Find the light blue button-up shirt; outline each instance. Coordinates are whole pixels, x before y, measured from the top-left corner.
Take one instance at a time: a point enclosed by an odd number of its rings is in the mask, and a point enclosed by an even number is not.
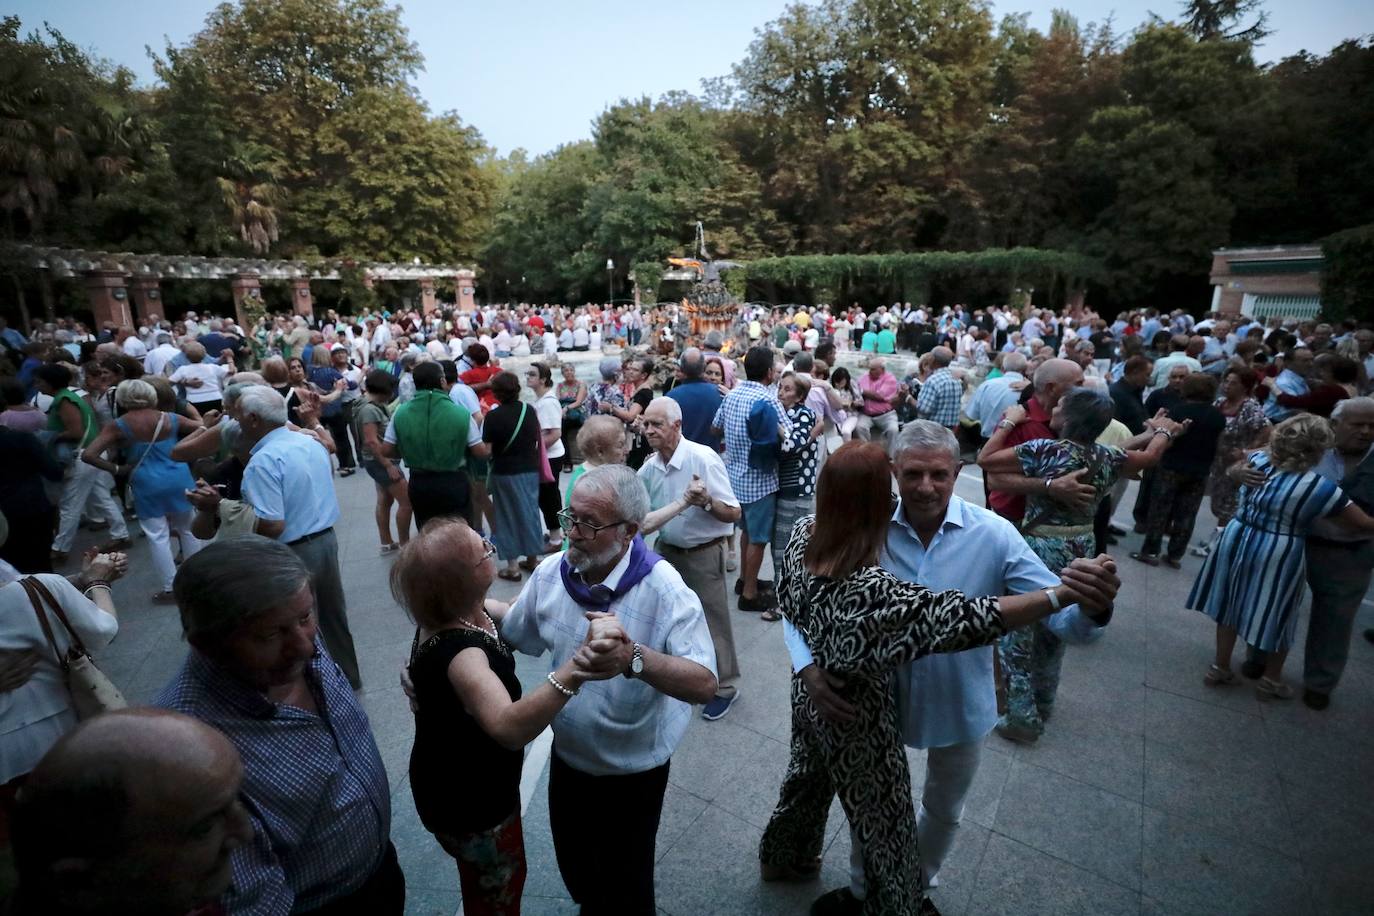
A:
[[[957,589],[972,597],[1020,594],[1058,585],[1060,581],[1031,550],[1015,527],[998,515],[952,495],[944,521],[927,549],[907,520],[900,502],[893,515],[880,565],[896,576],[935,591]],[[905,744],[917,748],[941,747],[979,740],[989,733],[998,720],[993,669],[993,647],[985,646],[959,652],[927,655],[898,668],[894,676]],[[1087,643],[1099,637],[1102,629],[1074,604],[1045,619],[1051,631],[1066,642]],[[784,636],[796,672],[812,663],[812,654],[799,631],[784,620]]]
[[[288,543],[333,526],[340,514],[333,483],[333,470],[329,453],[313,436],[289,430],[283,426],[267,434],[251,449],[249,462],[245,468],[242,485],[243,496],[260,519],[286,522],[279,540]]]
[[[979,422],[984,437],[991,438],[996,426],[1006,408],[1018,402],[1025,385],[1013,389],[1013,383],[1028,381],[1020,372],[1005,372],[1000,378],[987,380],[977,387],[964,410],[966,416]]]

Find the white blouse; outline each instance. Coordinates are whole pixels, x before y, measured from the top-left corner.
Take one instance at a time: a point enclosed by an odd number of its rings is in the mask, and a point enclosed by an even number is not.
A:
[[[31,771],[48,749],[78,723],[62,672],[47,641],[25,588],[15,579],[0,587],[0,650],[38,650],[41,660],[27,683],[12,691],[0,692],[0,784]],[[118,631],[118,621],[85,597],[62,576],[42,573],[38,577],[60,605],[88,651],[95,652],[109,645]],[[71,646],[69,634],[57,616],[44,606],[58,647],[64,654]]]

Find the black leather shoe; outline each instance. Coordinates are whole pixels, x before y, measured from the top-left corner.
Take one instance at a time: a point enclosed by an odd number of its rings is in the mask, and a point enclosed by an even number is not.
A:
[[[864,905],[863,901],[855,898],[848,887],[843,887],[828,892],[820,896],[813,902],[809,910],[810,916],[857,916],[863,911]]]
[[[1309,689],[1304,689],[1302,700],[1308,708],[1318,711],[1325,710],[1328,706],[1330,701],[1329,694],[1323,693]]]
[[[1254,680],[1259,678],[1263,675],[1264,667],[1263,663],[1257,661],[1247,660],[1241,664],[1240,669],[1242,676],[1248,679]]]
[[[757,579],[756,584],[758,592],[774,592],[774,580],[769,580]],[[736,581],[735,590],[735,595],[743,595],[743,581],[741,577]]]

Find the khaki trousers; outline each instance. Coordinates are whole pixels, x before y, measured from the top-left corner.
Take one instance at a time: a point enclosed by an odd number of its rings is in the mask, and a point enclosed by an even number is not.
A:
[[[654,549],[679,573],[687,587],[697,595],[701,601],[716,654],[718,683],[717,696],[731,697],[736,691],[739,678],[739,669],[730,617],[729,603],[726,586],[726,562],[727,546],[724,538],[713,546],[690,552],[659,541]]]

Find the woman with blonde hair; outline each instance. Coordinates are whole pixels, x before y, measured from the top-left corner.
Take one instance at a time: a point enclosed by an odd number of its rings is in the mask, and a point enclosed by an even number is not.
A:
[[[1261,698],[1290,699],[1295,691],[1279,677],[1294,636],[1305,580],[1305,537],[1315,521],[1326,516],[1355,531],[1374,532],[1374,520],[1349,500],[1338,486],[1311,470],[1335,442],[1332,430],[1326,419],[1303,413],[1275,426],[1267,449],[1250,454],[1247,463],[1238,463],[1230,472],[1247,481],[1240,491],[1240,505],[1201,569],[1188,598],[1187,607],[1201,611],[1216,622],[1216,657],[1203,678],[1208,686],[1228,685],[1237,682],[1229,664],[1237,638],[1266,654],[1265,670],[1255,687]]]
[[[125,380],[116,388],[116,402],[123,414],[105,427],[86,447],[81,457],[87,464],[103,469],[118,477],[127,477],[132,490],[139,523],[148,539],[161,582],[161,590],[151,597],[155,603],[173,603],[172,584],[176,569],[169,541],[173,532],[180,538],[182,560],[195,554],[204,544],[191,533],[193,514],[185,493],[195,486],[187,465],[171,458],[171,450],[181,436],[199,428],[202,423],[160,409],[157,389],[144,380]],[[103,456],[110,446],[124,446],[129,464],[117,465]]]

